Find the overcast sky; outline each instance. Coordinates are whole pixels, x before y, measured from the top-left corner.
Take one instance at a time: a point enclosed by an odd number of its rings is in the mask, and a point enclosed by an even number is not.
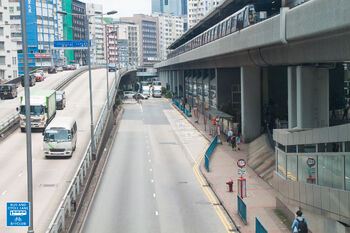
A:
[[[103,11],[106,12],[113,10],[117,10],[119,12],[113,17],[122,17],[131,16],[136,13],[151,14],[151,0],[87,0],[85,1],[91,3],[102,4],[103,6]]]

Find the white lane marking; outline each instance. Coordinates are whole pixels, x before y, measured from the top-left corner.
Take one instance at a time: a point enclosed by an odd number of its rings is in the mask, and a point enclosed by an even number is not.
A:
[[[150,168],[149,171],[152,172],[152,168]]]
[[[158,216],[159,215],[158,211],[155,211],[155,215]]]
[[[21,177],[23,174],[23,172],[20,172],[18,175],[18,177]]]
[[[154,183],[154,181],[155,180],[151,179],[151,183]]]
[[[151,160],[148,160],[149,163],[151,163]]]
[[[139,104],[140,108],[140,111],[143,112],[143,109],[141,104]]]
[[[150,152],[147,152],[147,155],[150,155]]]
[[[154,192],[153,195],[154,199],[156,196],[156,194]]]
[[[7,192],[7,190],[3,191],[1,195],[4,196]]]

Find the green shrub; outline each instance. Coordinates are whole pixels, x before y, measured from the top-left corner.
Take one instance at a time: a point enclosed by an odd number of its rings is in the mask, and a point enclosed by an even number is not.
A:
[[[118,106],[122,104],[122,100],[119,98],[117,98],[116,101],[116,105]]]
[[[165,87],[162,87],[161,90],[162,95],[165,95],[167,91]]]
[[[172,98],[172,91],[171,93],[170,91],[166,93],[165,97],[168,98]]]

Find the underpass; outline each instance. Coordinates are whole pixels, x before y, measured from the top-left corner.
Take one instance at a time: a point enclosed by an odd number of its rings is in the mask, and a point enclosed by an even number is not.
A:
[[[57,116],[68,116],[72,117],[77,121],[78,129],[78,136],[77,148],[71,159],[46,159],[43,154],[42,149],[43,137],[41,133],[37,132],[32,133],[33,176],[34,214],[34,228],[36,232],[45,232],[72,178],[75,171],[83,156],[90,139],[90,120],[89,97],[88,72],[85,72],[69,84],[65,89],[67,97],[67,107],[63,110],[57,111]],[[0,175],[2,178],[0,182],[0,212],[6,213],[6,202],[27,201],[26,154],[25,133],[21,133],[18,129],[0,143]],[[106,100],[106,73],[99,70],[92,70],[94,123],[95,125]],[[6,228],[6,215],[0,215],[0,232],[26,232],[26,228]],[[110,88],[114,78],[114,73],[109,73],[109,80]]]

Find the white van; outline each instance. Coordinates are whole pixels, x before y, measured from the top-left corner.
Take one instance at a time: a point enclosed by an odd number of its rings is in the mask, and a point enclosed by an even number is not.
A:
[[[76,148],[77,138],[77,126],[76,122],[73,118],[67,117],[55,117],[52,121],[46,128],[43,134],[44,135],[43,142],[43,149],[45,157],[56,156],[67,156],[71,157],[73,152]]]

